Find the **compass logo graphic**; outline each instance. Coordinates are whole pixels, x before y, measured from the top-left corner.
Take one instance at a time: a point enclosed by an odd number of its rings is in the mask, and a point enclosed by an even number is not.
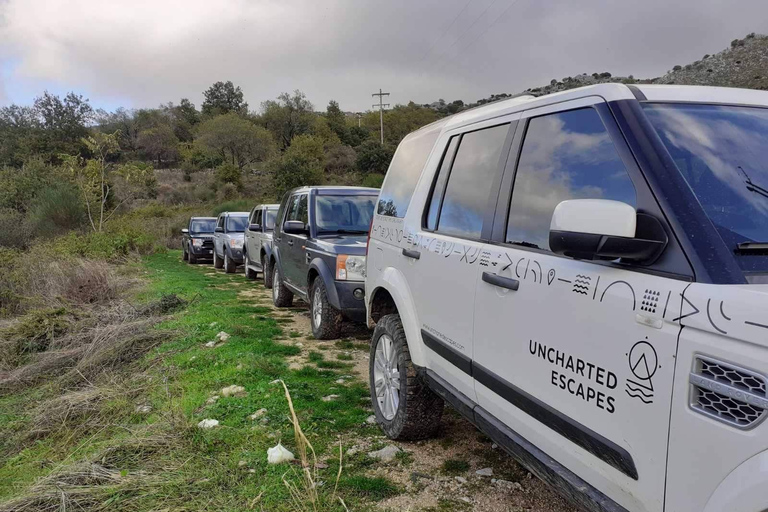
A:
[[[640,341],[635,343],[627,355],[629,367],[635,379],[627,378],[625,386],[625,391],[630,397],[638,399],[645,404],[653,404],[654,394],[652,379],[658,368],[658,356],[653,346],[648,341]]]

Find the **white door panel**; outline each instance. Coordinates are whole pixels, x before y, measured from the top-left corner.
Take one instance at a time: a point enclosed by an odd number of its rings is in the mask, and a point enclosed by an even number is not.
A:
[[[480,271],[519,280],[518,291],[503,289],[478,279],[475,299],[474,370],[478,403],[520,434],[620,504],[632,510],[662,511],[663,503],[668,430],[674,362],[679,326],[675,323],[685,283],[631,271],[530,251],[487,245],[485,266]]]

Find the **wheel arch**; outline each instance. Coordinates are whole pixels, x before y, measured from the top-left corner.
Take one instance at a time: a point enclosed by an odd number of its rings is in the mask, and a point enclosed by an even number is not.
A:
[[[768,450],[755,455],[737,467],[720,483],[707,502],[703,512],[717,512],[725,510],[732,512],[757,512],[765,510],[765,483],[768,478]]]
[[[316,256],[310,263],[307,275],[307,293],[308,299],[311,292],[312,285],[319,276],[325,284],[327,298],[330,304],[336,309],[341,310],[340,300],[334,283],[335,281],[334,276],[328,266],[322,258]]]
[[[398,313],[407,339],[412,361],[417,366],[426,366],[426,356],[420,330],[420,326],[411,292],[404,275],[399,271],[391,267],[383,270],[370,291],[367,307],[369,320],[377,320],[387,314]],[[375,319],[374,314],[380,315]]]

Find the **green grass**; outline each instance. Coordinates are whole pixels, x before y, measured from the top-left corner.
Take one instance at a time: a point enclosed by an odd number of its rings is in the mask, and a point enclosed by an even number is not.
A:
[[[470,470],[470,465],[468,461],[464,460],[456,459],[448,459],[443,463],[442,468],[443,473],[450,475],[460,475],[465,473]]]
[[[329,500],[338,469],[337,456],[338,436],[351,437],[370,413],[364,408],[370,392],[360,380],[338,387],[339,369],[349,369],[350,365],[325,359],[320,352],[311,351],[309,359],[317,365],[290,371],[285,358],[300,353],[297,347],[275,341],[283,335],[283,318],[274,318],[271,309],[253,305],[237,296],[238,290],[262,284],[246,282],[243,275],[211,274],[211,266],[182,264],[178,250],[146,257],[136,270],[144,274],[150,284],[138,299],[148,302],[171,292],[189,301],[188,306],[165,319],[158,327],[179,333],[147,355],[140,384],[141,402],[151,404],[154,412],[145,416],[128,413],[122,424],[110,425],[95,433],[63,432],[30,442],[25,447],[9,446],[7,432],[23,431],[29,423],[28,408],[41,397],[39,388],[0,398],[0,502],[22,493],[39,477],[64,464],[92,458],[109,447],[115,447],[147,432],[168,434],[172,445],[158,451],[122,457],[113,464],[122,472],[140,471],[157,477],[159,483],[147,489],[116,486],[104,489],[99,502],[128,510],[171,509],[208,510],[246,510],[258,495],[262,495],[255,509],[282,511],[293,510],[282,477],[298,481],[298,473],[292,465],[267,465],[266,450],[279,441],[296,453],[287,402],[281,385],[272,383],[281,378],[289,388],[301,427],[320,458],[329,457],[328,468],[319,470],[319,478],[326,483],[319,492]],[[344,469],[338,491],[349,507],[364,509],[371,503],[402,491],[386,479],[366,477],[364,465]],[[207,405],[208,398],[232,384],[245,387],[246,396],[223,397]],[[230,340],[215,349],[203,346],[221,330],[231,334]],[[204,418],[218,419],[221,427],[204,431],[195,427]],[[249,414],[266,407],[265,421],[249,419]],[[340,503],[328,503],[321,510],[342,510]],[[322,397],[333,394],[339,398],[326,403]],[[133,407],[133,401],[123,400],[119,407]]]

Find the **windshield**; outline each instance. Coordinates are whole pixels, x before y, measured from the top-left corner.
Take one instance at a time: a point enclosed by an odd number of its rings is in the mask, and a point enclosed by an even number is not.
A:
[[[768,108],[682,104],[645,104],[644,109],[683,176],[727,245],[737,251],[740,244],[751,242],[768,242]],[[768,270],[768,257],[745,252],[738,257],[743,270]]]
[[[367,234],[369,229],[374,211],[374,207],[377,197],[373,195],[347,196],[316,196],[315,205],[315,223],[319,234],[331,232],[337,232],[355,234]]]
[[[202,219],[198,220],[192,220],[190,226],[190,232],[194,234],[203,233],[213,233],[215,228],[216,223],[216,219]]]
[[[226,224],[226,232],[244,232],[248,222],[248,218],[246,214],[242,216],[228,216]]]
[[[272,210],[266,210],[264,214],[264,226],[267,231],[273,230],[275,226],[275,222],[278,209]]]

